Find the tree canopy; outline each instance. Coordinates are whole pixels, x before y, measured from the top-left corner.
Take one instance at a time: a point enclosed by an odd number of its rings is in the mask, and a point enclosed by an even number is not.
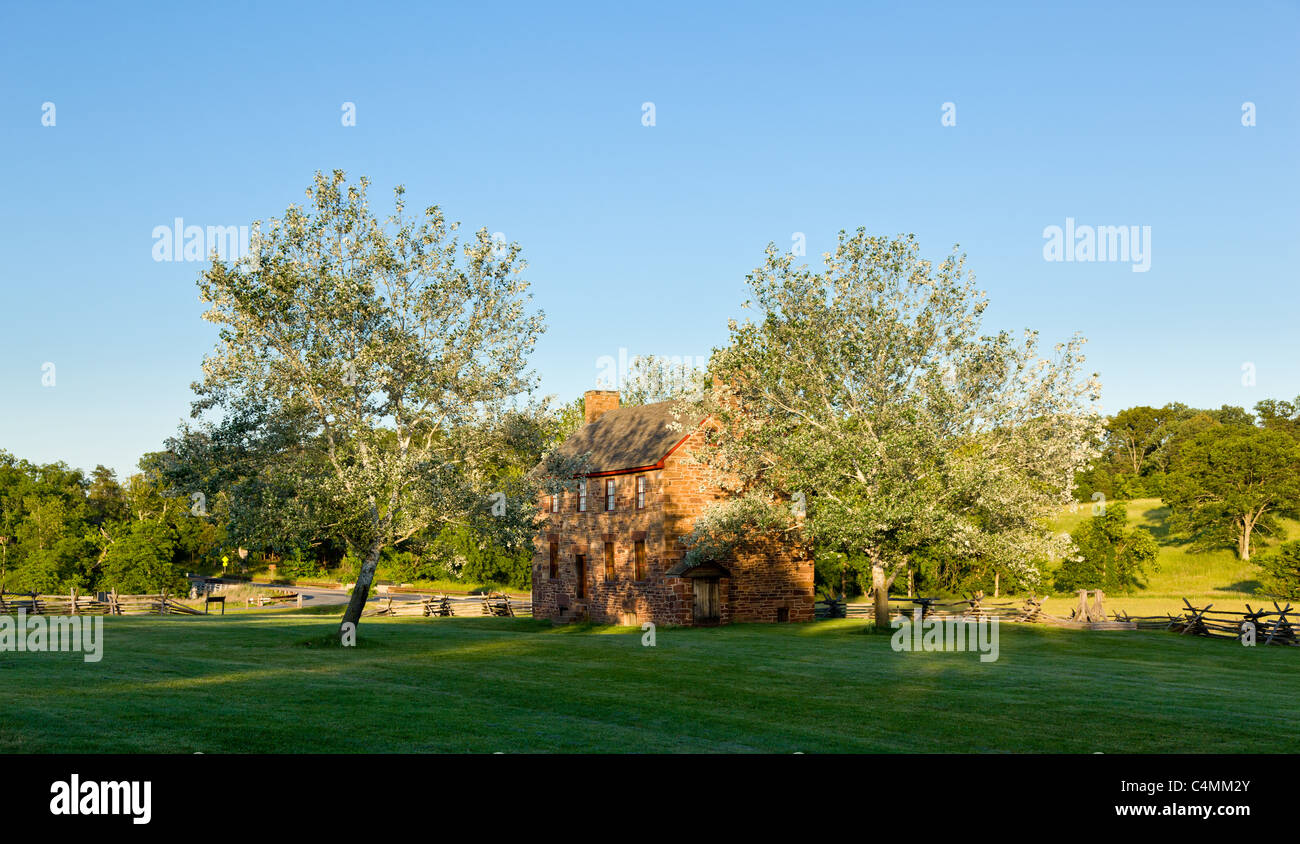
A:
[[[194,413],[217,407],[237,418],[280,420],[279,430],[292,429],[298,456],[290,465],[276,467],[258,481],[276,506],[309,509],[339,534],[362,563],[342,630],[358,622],[381,551],[436,524],[488,518],[494,478],[480,457],[492,451],[487,442],[499,436],[513,401],[535,385],[525,362],[543,328],[542,313],[531,310],[520,245],[497,243],[484,228],[463,243],[437,205],[413,219],[406,215],[404,189],[395,189],[393,214],[381,220],[369,210],[366,178],[349,185],[342,171],[316,175],[306,207],[292,206],[264,233],[258,225],[249,261],[214,260],[199,282],[207,319],[221,327],[219,344],[205,362]],[[525,524],[531,497],[515,494],[501,516]]]
[[[1037,579],[1036,561],[1067,551],[1068,540],[1045,529],[1051,508],[1069,500],[1075,472],[1091,460],[1102,420],[1094,408],[1100,388],[1095,376],[1081,377],[1081,337],[1057,345],[1050,359],[1039,356],[1036,332],[980,334],[987,301],[955,252],[937,264],[921,258],[914,237],[874,238],[861,229],[841,236],[823,271],[813,271],[769,244],[765,263],[748,276],[754,318],[731,323],[730,343],[713,355],[709,369],[718,381],[700,403],[714,424],[696,458],[708,468],[711,480],[737,494],[698,520],[689,553],[694,560],[722,553],[756,531],[782,531],[831,550],[869,560],[878,605],[894,578],[921,549],[940,547],[957,558],[990,560],[1029,583]]]
[[[1172,508],[1175,529],[1207,546],[1231,544],[1242,560],[1250,560],[1254,533],[1272,531],[1278,514],[1295,509],[1300,500],[1300,442],[1280,431],[1241,425],[1212,426],[1195,434],[1181,449],[1166,482],[1165,500]]]

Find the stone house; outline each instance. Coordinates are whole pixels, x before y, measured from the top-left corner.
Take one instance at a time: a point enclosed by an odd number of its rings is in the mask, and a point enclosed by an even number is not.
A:
[[[690,449],[702,439],[701,419],[681,420],[685,429],[671,430],[673,402],[620,408],[618,391],[588,391],[585,395],[585,424],[560,446],[569,455],[591,454],[586,476],[575,479],[560,496],[546,496],[540,503],[545,522],[536,540],[532,574],[533,615],[565,622],[584,618],[610,624],[702,625],[741,622],[810,621],[813,617],[814,581],[812,560],[803,550],[770,542],[743,546],[730,556],[687,568],[681,538],[691,532],[696,517],[725,494],[719,488],[703,486],[702,468],[689,460]]]

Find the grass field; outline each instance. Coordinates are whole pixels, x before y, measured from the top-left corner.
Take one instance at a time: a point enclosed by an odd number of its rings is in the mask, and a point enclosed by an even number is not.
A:
[[[1125,503],[1129,524],[1151,531],[1160,545],[1157,570],[1147,575],[1145,588],[1130,595],[1108,595],[1107,610],[1124,610],[1133,615],[1150,615],[1182,612],[1184,596],[1197,606],[1211,603],[1218,609],[1241,611],[1248,602],[1257,607],[1262,602],[1269,606],[1271,600],[1255,592],[1258,587],[1258,567],[1252,562],[1239,560],[1232,550],[1193,551],[1188,543],[1170,536],[1168,523],[1169,511],[1159,499],[1138,499]],[[1091,503],[1065,509],[1053,526],[1054,530],[1070,532],[1091,515]],[[1284,540],[1300,538],[1300,524],[1292,520],[1282,520],[1283,535],[1272,537],[1257,536],[1256,555]],[[1078,600],[1074,598],[1053,597],[1047,602],[1048,612],[1066,615]]]
[[[1293,717],[1300,681],[1292,648],[1243,648],[1235,643],[1155,633],[1073,631],[1038,625],[1002,625],[999,660],[981,664],[976,653],[895,653],[888,635],[865,634],[862,622],[841,620],[797,625],[746,625],[709,629],[659,629],[656,648],[642,647],[640,630],[557,627],[530,619],[366,620],[357,649],[321,646],[338,622],[318,615],[279,612],[204,618],[115,617],[105,620],[103,661],[86,665],[76,653],[0,653],[0,752],[580,752],[1160,752],[1298,752],[1300,739]]]

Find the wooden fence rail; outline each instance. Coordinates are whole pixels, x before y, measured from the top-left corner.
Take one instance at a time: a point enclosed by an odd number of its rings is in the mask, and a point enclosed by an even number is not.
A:
[[[1009,600],[991,601],[980,591],[964,599],[944,599],[921,597],[908,598],[890,595],[890,616],[911,617],[915,609],[921,609],[922,618],[961,618],[973,620],[984,620],[996,618],[1003,621],[1036,622],[1049,620],[1042,610],[1043,599],[1031,595],[1020,602]],[[830,600],[815,602],[814,617],[818,619],[837,618],[875,619],[874,603],[852,603]]]
[[[396,601],[391,597],[379,599],[364,611],[362,615],[398,617],[481,617],[488,616],[511,617],[532,617],[532,600],[515,598],[501,593],[493,593],[488,595],[469,596],[429,595],[418,601]]]
[[[1175,630],[1185,635],[1194,635],[1242,641],[1248,623],[1253,626],[1254,640],[1257,645],[1283,645],[1300,646],[1295,627],[1300,620],[1300,611],[1295,610],[1289,602],[1284,607],[1273,601],[1273,611],[1263,608],[1255,609],[1246,603],[1246,613],[1213,609],[1213,603],[1199,609],[1184,598],[1186,611],[1182,617],[1171,623],[1168,629]]]
[[[246,607],[262,607],[270,605],[289,604],[294,604],[300,609],[303,605],[303,596],[300,592],[272,591],[249,597],[246,601]]]
[[[92,596],[80,596],[74,590],[68,595],[49,595],[8,593],[0,592],[0,614],[12,614],[22,610],[30,614],[49,615],[73,615],[88,614],[111,615],[140,614],[182,614],[199,615],[203,612],[178,602],[175,597],[165,592],[154,595],[120,595],[115,592],[107,593],[103,599]]]

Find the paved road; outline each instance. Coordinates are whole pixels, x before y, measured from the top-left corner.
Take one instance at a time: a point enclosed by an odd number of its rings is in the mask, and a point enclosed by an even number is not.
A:
[[[347,590],[319,587],[300,587],[277,585],[260,582],[254,582],[248,585],[285,590],[295,591],[302,594],[304,606],[335,606],[347,604],[351,598]],[[367,602],[390,598],[397,603],[423,601],[426,595],[403,593],[379,594],[373,587]],[[224,581],[233,585],[240,581]]]
[[[326,606],[345,605],[350,601],[350,594],[345,590],[320,587],[299,587],[276,585],[260,582],[253,582],[247,585],[257,586],[272,589],[289,590],[301,593],[303,597],[304,606]],[[380,595],[372,588],[368,601],[389,597],[398,602],[418,601],[423,600],[424,595],[416,595],[396,593],[390,595]],[[241,581],[223,581],[236,586]]]

